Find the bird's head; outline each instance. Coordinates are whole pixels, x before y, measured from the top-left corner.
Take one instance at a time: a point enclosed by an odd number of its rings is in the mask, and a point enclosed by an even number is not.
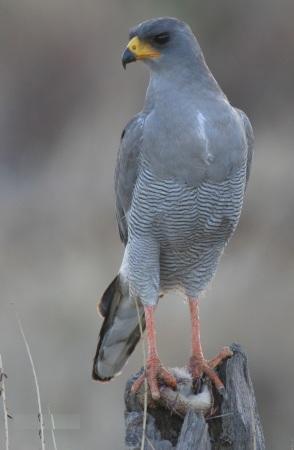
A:
[[[189,26],[185,23],[177,19],[168,17],[151,19],[141,23],[129,31],[129,42],[122,55],[122,62],[124,69],[128,63],[141,60],[149,66],[153,70],[159,70],[163,68],[174,68],[178,65],[182,65],[186,63],[191,63],[193,59],[201,54],[201,50]]]

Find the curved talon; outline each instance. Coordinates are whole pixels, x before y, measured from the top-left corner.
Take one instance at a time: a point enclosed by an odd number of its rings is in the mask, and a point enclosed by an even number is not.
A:
[[[138,377],[134,382],[132,385],[131,390],[132,393],[134,393],[138,392],[144,382],[145,377],[145,373],[144,373]]]
[[[224,347],[220,353],[216,357],[209,361],[205,360],[202,355],[195,355],[190,358],[189,369],[191,373],[194,380],[199,380],[204,373],[207,376],[215,386],[219,393],[224,397],[225,389],[224,385],[217,374],[214,369],[216,367],[224,360],[233,355],[233,353],[229,347]]]
[[[173,389],[176,389],[177,385],[176,379],[165,367],[161,367],[161,372],[159,375],[162,380],[169,386]]]
[[[139,378],[132,384],[131,392],[136,393],[141,387],[144,382],[146,376],[147,380],[151,395],[154,400],[158,400],[160,397],[160,392],[158,384],[158,379],[160,379],[167,385],[174,389],[176,388],[176,379],[167,369],[163,367],[159,359],[150,359],[147,364],[147,368],[146,372],[139,376]]]
[[[227,400],[228,398],[227,392],[226,391],[224,387],[222,387],[218,389],[218,390],[219,395],[224,399],[222,400]]]
[[[211,359],[208,363],[211,368],[214,368],[218,366],[223,360],[233,356],[233,353],[229,346],[225,346],[219,353],[215,358]]]
[[[221,390],[225,389],[224,385],[217,374],[216,373],[209,365],[206,361],[203,367],[203,371],[208,377],[215,386],[218,391]]]
[[[204,374],[208,377],[218,390],[220,389],[224,389],[224,386],[222,382],[217,374],[212,367],[210,367],[209,363],[205,360],[204,359],[200,360],[199,359],[195,361],[195,357],[192,356],[190,359],[189,369],[191,374],[194,381],[199,381],[203,374]]]

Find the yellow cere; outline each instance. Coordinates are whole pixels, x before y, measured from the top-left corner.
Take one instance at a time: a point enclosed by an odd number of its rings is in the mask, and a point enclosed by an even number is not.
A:
[[[154,48],[148,43],[141,40],[136,36],[129,41],[127,47],[136,57],[136,59],[155,58],[161,57],[160,56],[160,52]]]

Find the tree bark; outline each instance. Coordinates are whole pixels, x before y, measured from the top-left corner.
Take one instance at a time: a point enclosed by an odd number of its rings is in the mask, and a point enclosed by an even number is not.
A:
[[[191,378],[185,369],[171,369],[177,379],[178,384],[177,391],[173,391],[165,386],[160,387],[161,397],[158,402],[154,402],[148,393],[147,401],[148,407],[144,449],[151,450],[265,450],[265,442],[261,423],[257,408],[253,387],[248,368],[247,356],[240,346],[232,343],[233,356],[221,364],[217,371],[226,388],[226,398],[221,398],[217,392],[207,384],[207,380],[202,380],[201,394],[195,394]],[[135,395],[130,392],[132,383],[142,372],[142,370],[131,377],[127,382],[125,394],[126,412],[125,410],[126,446],[127,450],[140,450],[142,439],[144,393],[143,388]]]

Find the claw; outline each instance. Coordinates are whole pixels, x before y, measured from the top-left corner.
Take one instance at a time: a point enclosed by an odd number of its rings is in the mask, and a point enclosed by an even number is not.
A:
[[[216,357],[209,361],[205,360],[202,355],[195,355],[190,358],[189,369],[195,382],[197,382],[201,377],[204,373],[208,377],[215,386],[220,395],[226,400],[227,396],[224,385],[217,374],[214,369],[216,367],[225,359],[232,356],[233,354],[229,347],[224,347],[220,353]]]
[[[226,391],[225,388],[226,387],[221,387],[217,389],[218,392],[223,399],[224,400],[228,400],[228,396]]]
[[[132,393],[136,393],[141,387],[144,382],[146,376],[147,380],[147,383],[149,387],[151,395],[154,400],[158,400],[160,397],[159,382],[158,384],[159,379],[164,383],[174,389],[176,388],[176,379],[167,369],[163,367],[159,359],[157,358],[152,358],[147,361],[147,368],[146,372],[139,376],[139,377],[133,384],[131,390]]]

